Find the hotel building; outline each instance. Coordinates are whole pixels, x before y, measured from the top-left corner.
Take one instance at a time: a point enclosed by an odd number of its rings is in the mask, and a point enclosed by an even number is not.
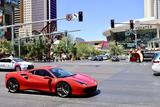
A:
[[[140,47],[138,46],[148,49],[153,49],[160,48],[160,12],[160,0],[144,0],[144,18],[140,19],[134,19],[134,29],[133,29],[136,34],[136,35],[130,31],[130,25],[128,24],[117,24],[116,23],[115,28],[108,28],[103,34],[105,37],[106,35],[107,40],[111,41],[115,41],[121,44],[127,49],[135,48],[136,46]],[[128,21],[122,22],[119,23],[129,23],[129,19]],[[136,43],[137,40],[137,45]]]

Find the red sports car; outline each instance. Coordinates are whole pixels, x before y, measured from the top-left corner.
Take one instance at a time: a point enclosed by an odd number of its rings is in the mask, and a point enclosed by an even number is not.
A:
[[[62,69],[58,67],[48,66],[44,66],[42,67],[26,71],[12,72],[6,74],[5,81],[6,87],[8,88],[9,92],[15,93],[16,92],[26,90],[34,90],[46,92],[55,93],[59,96],[62,97],[67,97],[71,95],[86,95],[86,94],[95,92],[97,89],[97,81],[94,79],[86,75],[82,74],[74,74],[68,71]]]

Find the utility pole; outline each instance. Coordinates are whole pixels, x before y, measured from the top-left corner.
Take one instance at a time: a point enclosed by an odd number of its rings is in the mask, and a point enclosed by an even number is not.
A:
[[[21,56],[21,38],[19,36],[18,42],[19,46],[18,44],[19,52],[19,59]]]

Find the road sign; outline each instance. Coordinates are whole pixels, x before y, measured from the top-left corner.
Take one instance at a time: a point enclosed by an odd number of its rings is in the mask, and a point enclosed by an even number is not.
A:
[[[67,14],[66,17],[67,21],[71,21],[73,18],[72,14]]]
[[[130,36],[131,32],[131,30],[130,32],[129,30],[125,32],[125,36]]]
[[[79,20],[78,19],[78,14],[76,13],[72,13],[74,14],[67,14],[66,17],[67,21]]]

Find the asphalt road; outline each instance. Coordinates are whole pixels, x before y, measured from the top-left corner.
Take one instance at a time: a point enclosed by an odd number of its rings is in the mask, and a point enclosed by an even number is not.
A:
[[[107,61],[99,62],[95,62],[80,61],[76,62],[72,62],[52,63],[35,63],[35,66],[48,65],[56,65],[61,67],[65,69],[76,73],[76,72],[88,74],[97,80],[99,85],[98,86],[98,91],[93,96],[79,97],[64,98],[60,98],[54,95],[43,94],[38,92],[33,92],[13,93],[9,93],[5,87],[4,84],[4,79],[6,72],[0,72],[0,107],[36,107],[159,107],[160,105],[160,77],[156,77],[152,75],[151,64],[152,63],[141,63],[119,62],[105,62]]]

